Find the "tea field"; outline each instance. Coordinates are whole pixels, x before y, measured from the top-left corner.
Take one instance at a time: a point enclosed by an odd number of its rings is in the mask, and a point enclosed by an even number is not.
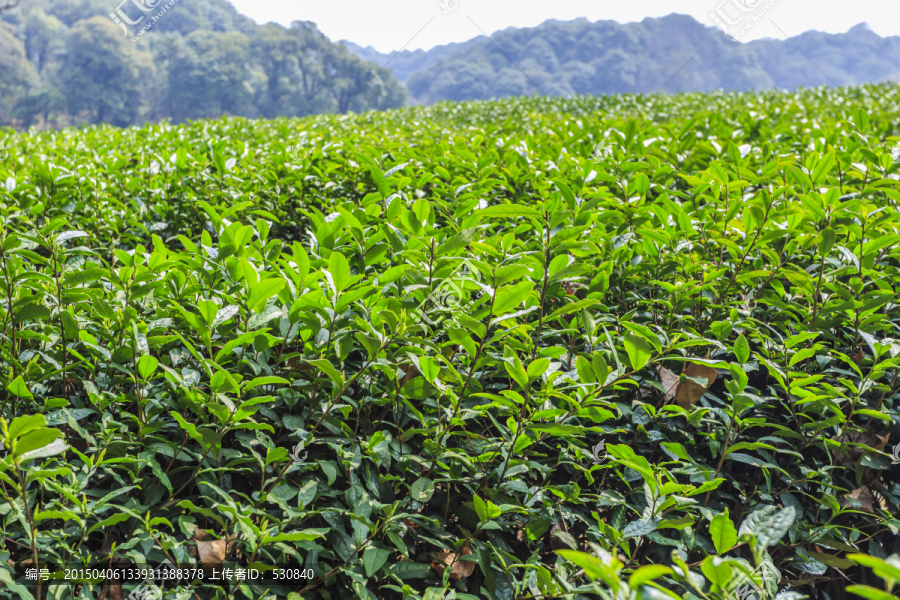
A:
[[[236,118],[116,129],[108,126],[10,134],[0,151],[0,391],[2,420],[0,598],[117,600],[125,598],[347,600],[737,599],[898,600],[900,558],[900,86],[878,86],[760,93],[513,99],[273,121]]]

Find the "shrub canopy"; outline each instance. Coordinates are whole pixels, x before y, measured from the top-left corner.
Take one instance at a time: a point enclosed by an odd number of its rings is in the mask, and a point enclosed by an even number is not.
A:
[[[422,599],[457,598],[724,598],[791,588],[785,596],[895,598],[880,590],[900,580],[900,519],[897,305],[900,228],[896,121],[900,88],[884,86],[785,93],[505,100],[299,120],[251,121],[237,118],[125,129],[102,127],[12,136],[0,169],[3,429],[3,548],[0,596],[122,599],[136,584],[122,579],[56,586],[19,577],[26,566],[217,564],[302,566],[295,581],[168,581],[165,597]]]

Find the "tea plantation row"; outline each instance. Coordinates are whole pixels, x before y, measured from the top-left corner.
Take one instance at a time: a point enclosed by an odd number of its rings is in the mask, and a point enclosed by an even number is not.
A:
[[[738,597],[897,600],[890,587],[900,584],[900,339],[900,246],[900,86],[771,93],[513,100],[409,108],[385,113],[268,121],[241,119],[14,134],[0,151],[0,274],[2,423],[0,597],[120,599],[146,587],[113,571],[90,581],[27,580],[27,568],[203,566],[204,571],[160,585],[165,598],[472,600],[681,598],[715,600]],[[300,568],[299,579],[209,581],[212,568]]]

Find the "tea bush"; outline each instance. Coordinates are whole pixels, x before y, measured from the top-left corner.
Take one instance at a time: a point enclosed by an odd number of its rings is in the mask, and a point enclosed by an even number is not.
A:
[[[3,438],[1,590],[4,597],[121,599],[140,586],[122,576],[78,574],[65,584],[24,578],[27,568],[202,566],[205,570],[161,585],[166,598],[416,599],[743,598],[889,599],[900,578],[900,416],[898,410],[900,240],[899,87],[883,86],[779,93],[514,100],[415,107],[384,113],[269,121],[239,119],[19,134],[9,138],[0,168]],[[229,564],[302,568],[299,580],[210,582],[211,568]]]

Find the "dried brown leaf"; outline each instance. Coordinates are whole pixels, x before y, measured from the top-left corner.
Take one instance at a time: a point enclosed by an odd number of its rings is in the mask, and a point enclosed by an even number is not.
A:
[[[223,561],[227,553],[226,540],[215,540],[211,541],[197,541],[197,549],[199,557],[201,563],[210,564],[217,564]]]
[[[576,295],[577,290],[589,287],[580,282],[573,280],[562,280],[560,283],[561,288],[569,295]]]
[[[849,500],[854,500],[860,503],[858,510],[874,513],[874,495],[868,487],[864,486],[854,490],[849,494],[845,495],[841,500],[842,505],[850,507],[852,506]]]
[[[124,600],[124,593],[122,584],[117,580],[116,580],[109,584],[108,585],[108,596],[109,600]]]
[[[868,447],[880,451],[884,449],[889,439],[889,435],[881,436],[873,433],[869,430],[861,432],[854,431],[841,436],[836,440],[844,446],[842,452],[836,456],[835,461],[838,465],[846,467],[855,467],[858,462],[865,454],[869,453]],[[860,446],[866,446],[866,448]]]
[[[226,556],[231,555],[237,545],[237,533],[231,533],[226,538],[227,541]]]
[[[191,539],[198,542],[206,541],[210,538],[210,533],[200,528],[195,525],[188,523],[187,527],[192,529],[192,537]],[[193,558],[198,558],[198,546],[190,545],[188,548],[188,554]]]
[[[447,567],[451,567],[450,579],[458,580],[471,575],[475,569],[475,563],[470,561],[463,561],[459,559],[460,555],[471,555],[472,551],[467,547],[462,549],[461,553],[453,553],[446,551],[442,551],[432,554],[433,560],[430,566],[442,577]]]
[[[562,518],[558,518],[549,531],[551,535],[557,531],[562,530],[567,531],[566,523]]]
[[[119,579],[115,578],[106,581],[103,586],[98,600],[124,600],[124,594],[123,587]]]
[[[210,536],[209,532],[198,527],[194,526],[192,534],[192,538],[196,541],[207,541]]]
[[[399,382],[401,386],[406,384],[409,381],[421,374],[417,368],[413,365],[408,365],[408,369],[403,377]]]
[[[551,534],[550,539],[551,548],[555,550],[566,549],[578,550],[578,542],[571,534],[565,531],[556,531]]]
[[[702,396],[709,388],[718,376],[718,371],[711,367],[705,365],[694,363],[689,363],[684,369],[683,374],[687,377],[702,379],[706,379],[707,382],[705,386],[690,380],[686,380],[678,384],[674,400],[683,408],[688,409],[699,401]]]
[[[670,401],[675,397],[678,384],[679,384],[679,376],[672,371],[660,365],[657,365],[657,370],[663,389],[664,389],[666,401]]]
[[[638,399],[641,400],[646,397],[650,396],[654,393],[655,389],[649,382],[648,380],[644,380],[640,385],[638,389]]]
[[[292,370],[307,373],[315,370],[315,368],[307,362],[303,361],[302,357],[298,356],[295,356],[290,358],[286,361],[286,365]]]

